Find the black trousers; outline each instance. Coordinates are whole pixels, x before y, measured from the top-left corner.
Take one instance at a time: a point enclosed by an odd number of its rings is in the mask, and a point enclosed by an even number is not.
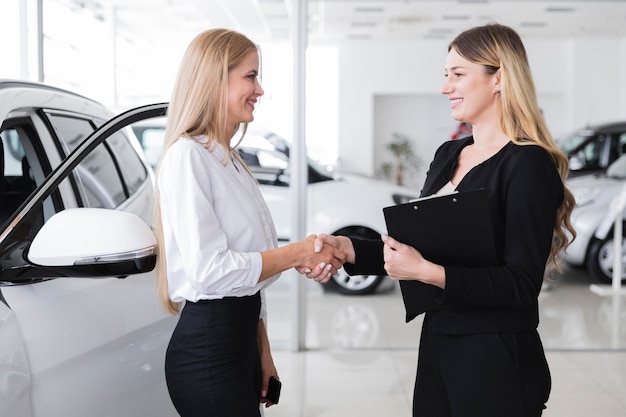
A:
[[[422,329],[413,404],[413,417],[540,417],[551,390],[551,377],[541,341],[537,332],[507,333],[488,333],[464,335],[453,335],[433,334],[430,330],[426,316]]]
[[[257,340],[257,333],[260,308],[260,294],[247,297],[233,297],[196,303],[186,302],[166,352],[165,371],[168,390],[174,406],[182,417],[260,417],[261,368]]]

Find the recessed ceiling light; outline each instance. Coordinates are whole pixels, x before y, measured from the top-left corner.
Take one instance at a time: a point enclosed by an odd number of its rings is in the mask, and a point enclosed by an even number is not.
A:
[[[547,23],[545,22],[521,22],[520,25],[522,27],[543,27],[547,26]]]
[[[371,39],[371,36],[367,34],[348,34],[347,37],[347,39],[354,40],[367,40]]]
[[[444,20],[468,20],[470,19],[470,15],[443,15],[442,18]]]
[[[400,15],[396,16],[393,16],[389,18],[390,23],[411,24],[417,24],[422,23],[429,22],[433,20],[433,18],[429,16],[417,15]]]
[[[362,27],[360,28],[367,27],[375,27],[377,26],[377,22],[371,21],[361,21],[359,22],[351,22],[350,25],[352,27]]]
[[[577,10],[573,7],[566,7],[552,6],[546,8],[546,12],[573,12]]]
[[[358,13],[364,12],[365,13],[382,13],[384,10],[384,8],[380,7],[355,7],[354,11]]]
[[[443,34],[456,33],[456,29],[448,28],[431,28],[429,31],[429,33],[436,34]]]

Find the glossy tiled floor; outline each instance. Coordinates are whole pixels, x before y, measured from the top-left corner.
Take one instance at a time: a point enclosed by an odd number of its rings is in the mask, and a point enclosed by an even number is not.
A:
[[[275,360],[283,385],[280,404],[265,410],[265,417],[411,417],[411,402],[421,321],[417,319],[408,324],[404,323],[401,295],[395,283],[387,280],[377,295],[349,297],[322,291],[319,284],[307,282],[306,319],[306,349],[296,353],[289,349],[290,321],[290,280],[298,278],[294,275],[282,277],[267,293],[269,312],[269,332]],[[541,323],[540,328],[553,378],[553,389],[544,417],[626,417],[626,297],[601,296],[590,290],[591,279],[581,270],[566,270],[561,278],[540,294]]]

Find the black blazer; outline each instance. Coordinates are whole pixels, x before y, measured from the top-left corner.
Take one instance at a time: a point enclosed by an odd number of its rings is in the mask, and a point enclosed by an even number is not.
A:
[[[458,334],[498,331],[529,331],[537,328],[539,322],[538,309],[538,298],[551,245],[557,210],[563,199],[563,185],[555,164],[548,152],[536,145],[517,145],[511,141],[495,155],[472,169],[457,186],[458,192],[484,188],[488,191],[499,265],[485,268],[465,268],[444,266],[446,273],[446,289],[433,292],[440,307],[427,313],[432,330],[437,333]],[[437,151],[429,168],[421,196],[433,195],[450,180],[455,170],[459,154],[463,148],[473,142],[473,137],[445,142]],[[356,255],[356,264],[343,266],[349,274],[386,274],[383,267],[382,242],[377,240],[352,239]]]

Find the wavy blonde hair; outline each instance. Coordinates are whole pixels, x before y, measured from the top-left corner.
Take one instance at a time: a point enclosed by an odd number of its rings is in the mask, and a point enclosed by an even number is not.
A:
[[[182,137],[193,139],[202,135],[209,140],[203,145],[209,150],[221,145],[226,151],[224,165],[232,158],[237,159],[247,169],[241,158],[231,145],[231,138],[241,129],[241,138],[246,133],[247,123],[238,124],[234,130],[227,124],[228,108],[227,96],[229,71],[240,63],[251,53],[259,53],[258,47],[244,35],[228,29],[211,29],[198,34],[190,43],[182,59],[175,82],[167,113],[167,121],[164,144],[161,159],[172,144]],[[170,298],[168,289],[166,261],[159,198],[159,190],[156,186],[154,203],[155,213],[155,232],[158,244],[157,271],[157,286],[159,300],[167,312],[175,314],[180,313],[181,303],[173,302]],[[160,161],[155,170],[158,174]]]
[[[537,102],[536,91],[525,48],[519,35],[512,28],[499,24],[494,23],[476,27],[463,31],[449,44],[448,51],[453,49],[469,61],[484,66],[488,74],[493,74],[500,70],[501,81],[500,102],[501,107],[499,125],[508,138],[515,143],[521,145],[537,145],[542,147],[552,156],[564,186],[564,198],[557,211],[550,254],[548,260],[550,269],[560,270],[559,262],[561,252],[566,249],[576,235],[570,220],[571,213],[575,205],[574,197],[565,182],[569,172],[569,163],[567,157],[557,147],[549,131]]]

